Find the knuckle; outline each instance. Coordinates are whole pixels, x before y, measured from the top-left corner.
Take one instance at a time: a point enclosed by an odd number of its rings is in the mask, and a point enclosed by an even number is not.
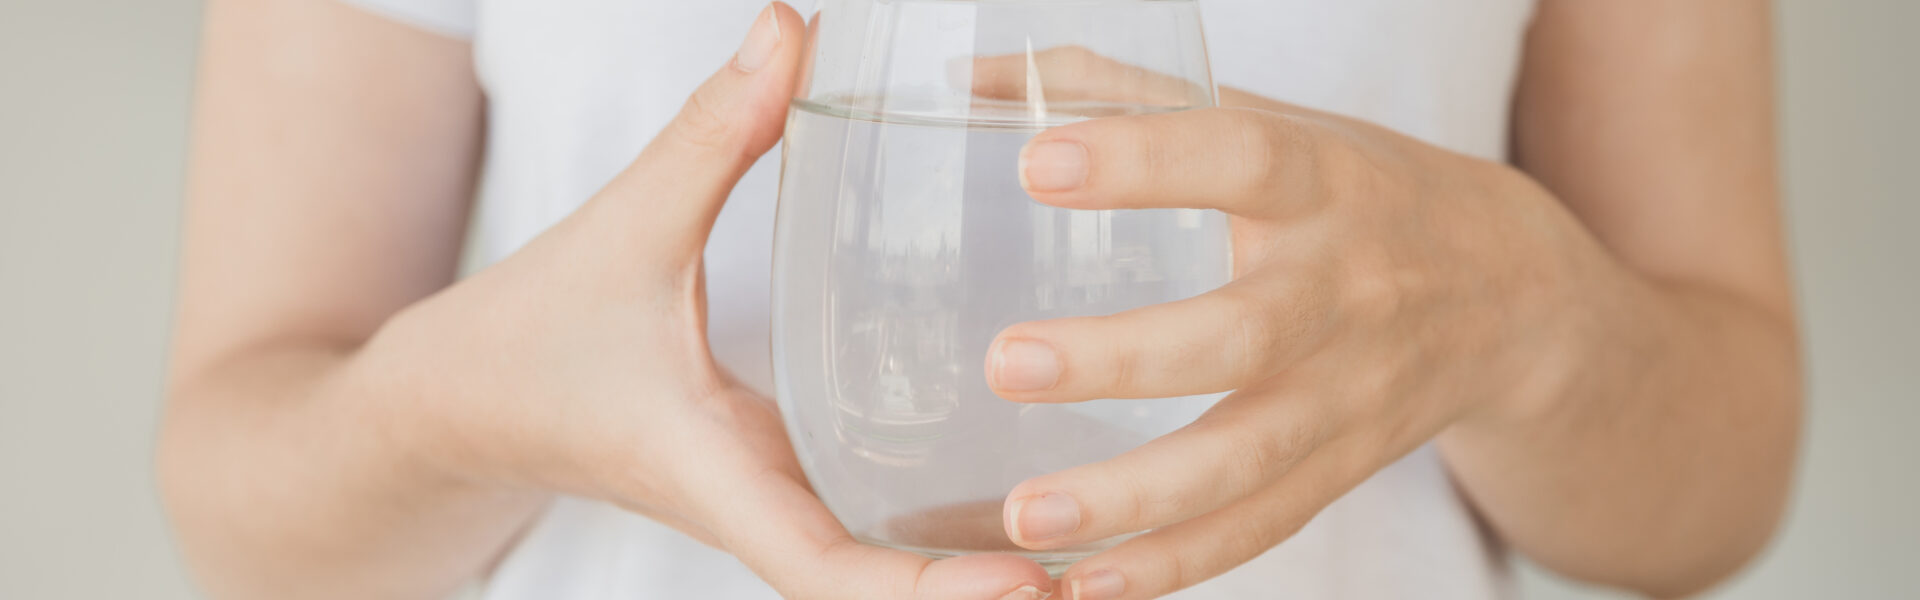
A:
[[[1212,562],[1219,564],[1236,565],[1280,544],[1297,531],[1297,527],[1271,523],[1251,523],[1246,526],[1234,528],[1225,535]]]
[[[1383,368],[1368,368],[1351,374],[1350,385],[1350,395],[1355,408],[1363,410],[1375,408],[1398,399],[1402,396],[1395,369]],[[1383,415],[1370,429],[1383,435],[1390,435],[1406,426],[1404,415],[1399,413],[1388,413]]]
[[[1307,129],[1307,125],[1297,119],[1281,115],[1273,115],[1261,120],[1261,127],[1257,128],[1264,139],[1264,146],[1267,150],[1267,179],[1262,183],[1276,185],[1298,178],[1289,175],[1316,172],[1323,157],[1319,154],[1314,137]]]
[[[1387,195],[1393,182],[1385,178],[1370,154],[1347,138],[1314,133],[1311,148],[1316,158],[1314,182],[1316,186],[1317,197],[1359,200],[1366,200]]]
[[[728,148],[735,145],[735,139],[739,134],[739,126],[724,115],[721,98],[715,97],[720,93],[710,86],[703,86],[690,97],[678,115],[669,126],[677,139],[692,145],[716,149]]]
[[[1121,342],[1109,346],[1108,368],[1102,390],[1095,391],[1116,395],[1121,395],[1139,391],[1144,384],[1142,380],[1146,360],[1140,348]],[[1103,325],[1118,326],[1121,330],[1125,330],[1124,324],[1113,320],[1104,320]]]
[[[1177,164],[1181,154],[1166,138],[1170,135],[1169,128],[1159,127],[1161,119],[1143,118],[1130,118],[1116,121],[1120,126],[1113,132],[1117,145],[1131,149],[1123,163],[1115,166],[1115,172],[1111,174],[1118,185],[1112,188],[1115,193],[1122,193],[1160,190],[1164,186],[1173,182],[1168,169]]]
[[[1111,391],[1118,392],[1132,390],[1138,387],[1139,380],[1140,360],[1137,351],[1122,349],[1114,355],[1110,385]]]
[[[1275,131],[1276,126],[1269,123],[1275,119],[1254,116],[1248,119],[1253,123],[1240,123],[1234,129],[1239,132],[1236,151],[1233,155],[1234,177],[1230,179],[1230,192],[1240,197],[1270,202],[1266,195],[1275,189],[1280,180],[1286,153],[1281,134]],[[1247,115],[1256,115],[1252,110],[1236,109],[1236,113]]]
[[[1146,555],[1140,557],[1147,564],[1158,566],[1158,581],[1148,580],[1148,587],[1158,588],[1157,593],[1168,593],[1189,587],[1199,582],[1193,580],[1192,574],[1199,571],[1199,565],[1192,563],[1194,552],[1183,552],[1173,544],[1155,544],[1144,548]]]
[[[1253,495],[1263,489],[1290,469],[1304,452],[1316,444],[1316,426],[1309,419],[1286,413],[1280,418],[1256,419],[1258,413],[1243,413],[1227,418],[1210,413],[1190,426],[1204,439],[1211,440],[1222,459],[1218,463],[1220,471],[1215,479],[1235,498]]]
[[[1225,463],[1229,471],[1225,482],[1233,486],[1240,495],[1250,494],[1276,477],[1291,461],[1293,442],[1285,432],[1269,432],[1248,428],[1223,437],[1231,457]]]
[[[1069,64],[1080,67],[1089,67],[1095,65],[1100,56],[1086,45],[1075,44],[1058,48],[1061,58]]]
[[[1115,474],[1121,490],[1122,506],[1115,516],[1122,518],[1119,522],[1107,524],[1109,528],[1131,530],[1147,528],[1162,515],[1169,514],[1169,507],[1178,502],[1177,496],[1166,493],[1165,486],[1152,485],[1138,469],[1124,466],[1117,469]]]
[[[1185,552],[1183,553],[1171,553],[1170,561],[1171,571],[1169,580],[1173,582],[1172,590],[1183,589],[1197,585],[1207,579],[1208,563],[1212,561],[1208,552]]]
[[[1244,384],[1256,381],[1264,377],[1273,356],[1277,353],[1281,335],[1278,319],[1270,308],[1251,295],[1235,293],[1229,296],[1226,308],[1223,312],[1228,324],[1236,334],[1233,338],[1235,342],[1224,361],[1235,383]]]
[[[1370,322],[1379,322],[1393,319],[1408,309],[1408,299],[1420,295],[1420,291],[1428,286],[1423,275],[1416,269],[1403,268],[1390,257],[1381,255],[1356,254],[1347,259],[1346,275],[1337,278],[1337,300],[1343,312]]]
[[[1090,494],[1081,496],[1090,502],[1087,518],[1078,536],[1104,536],[1135,532],[1165,525],[1187,514],[1186,510],[1191,506],[1191,500],[1178,492],[1178,487],[1148,475],[1147,471],[1139,466],[1125,461],[1117,461],[1104,474],[1104,494]]]
[[[1273,537],[1269,534],[1271,527],[1257,526],[1238,527],[1230,530],[1223,536],[1221,545],[1215,551],[1222,557],[1215,560],[1224,561],[1236,557],[1253,555],[1273,545],[1269,540]]]

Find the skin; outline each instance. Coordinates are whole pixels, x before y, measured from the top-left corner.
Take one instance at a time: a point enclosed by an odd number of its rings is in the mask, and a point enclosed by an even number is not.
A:
[[[1283,541],[1325,506],[1378,470],[1436,436],[1459,485],[1502,539],[1524,554],[1567,575],[1665,597],[1695,594],[1735,571],[1764,546],[1780,516],[1790,481],[1801,408],[1795,328],[1781,242],[1774,159],[1767,6],[1759,2],[1590,2],[1544,1],[1528,43],[1516,114],[1515,167],[1459,155],[1364,122],[1225,90],[1221,109],[1089,121],[1043,132],[1024,151],[1024,184],[1037,201],[1069,208],[1200,207],[1234,214],[1236,280],[1214,294],[1111,316],[1018,324],[1000,334],[986,364],[997,394],[1020,403],[1159,397],[1238,390],[1196,423],[1115,459],[1029,480],[1010,493],[1004,515],[1010,537],[1029,549],[1059,548],[1136,530],[1155,529],[1074,566],[1065,578],[1070,599],[1153,598],[1218,575]],[[1102,78],[1141,77],[1095,58],[1068,53],[1079,94],[1098,96]],[[1619,44],[1627,30],[1647,42]]]
[[[584,207],[505,260],[455,284],[455,262],[480,130],[480,104],[465,45],[405,28],[324,0],[210,1],[189,198],[180,323],[159,463],[163,494],[191,565],[210,595],[219,598],[441,598],[493,563],[555,492],[605,500],[659,520],[734,555],[790,598],[955,600],[1036,597],[1052,585],[1039,565],[1018,557],[982,555],[940,561],[857,544],[808,490],[772,404],[735,384],[706,351],[700,257],[708,230],[734,183],[778,138],[797,69],[804,23],[792,9],[778,4],[764,12],[740,54],[705,83],[659,137]]]
[[[808,491],[770,404],[732,382],[705,350],[699,257],[712,219],[738,176],[777,139],[801,49],[801,18],[781,4],[768,9],[738,56],[695,93],[683,113],[602,192],[516,254],[456,284],[456,261],[484,127],[468,46],[319,0],[212,0],[208,2],[174,362],[159,461],[163,493],[192,567],[213,597],[435,598],[489,567],[555,492],[613,501],[734,554],[789,598],[1152,598],[1214,577],[1282,541],[1330,501],[1415,447],[1437,438],[1458,483],[1499,537],[1525,555],[1572,576],[1665,597],[1696,593],[1739,568],[1770,538],[1789,486],[1799,415],[1798,359],[1775,187],[1768,6],[1753,0],[1543,0],[1529,39],[1516,105],[1513,166],[1458,155],[1367,123],[1228,91],[1221,109],[1090,121],[1044,132],[1027,148],[1022,175],[1036,201],[1074,208],[1185,206],[1218,208],[1234,215],[1237,280],[1213,295],[1113,316],[1020,324],[1005,330],[987,359],[990,380],[1006,399],[1031,403],[1240,390],[1194,425],[1111,461],[1032,479],[1009,494],[1005,517],[1013,540],[1032,549],[1156,528],[1076,566],[1057,584],[1025,559],[988,555],[938,561],[856,544]]]

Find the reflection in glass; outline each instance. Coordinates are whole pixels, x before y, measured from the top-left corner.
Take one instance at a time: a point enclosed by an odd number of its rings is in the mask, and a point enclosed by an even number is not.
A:
[[[1223,214],[1189,209],[1075,211],[1038,204],[1021,190],[1016,169],[1020,149],[1040,129],[1090,118],[1212,106],[1213,98],[1195,4],[1184,0],[981,2],[945,0],[826,1],[816,21],[810,65],[788,121],[776,238],[774,329],[777,393],[800,459],[822,501],[863,541],[941,556],[987,551],[1017,551],[1001,529],[1001,502],[1014,485],[1030,477],[1106,459],[1189,422],[1213,402],[1215,396],[1146,400],[1104,400],[1068,405],[1020,405],[997,398],[987,387],[983,368],[988,345],[1002,328],[1023,321],[1113,313],[1194,296],[1223,284],[1230,277],[1228,228]],[[1026,554],[1057,570],[1114,539],[1079,548]]]

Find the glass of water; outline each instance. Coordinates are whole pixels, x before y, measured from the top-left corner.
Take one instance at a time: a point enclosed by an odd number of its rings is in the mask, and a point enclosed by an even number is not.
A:
[[[1002,328],[1023,321],[1106,314],[1195,296],[1224,284],[1230,276],[1230,238],[1225,215],[1196,209],[1070,210],[1038,204],[1022,190],[1018,173],[1020,149],[1039,130],[1085,119],[1209,107],[1216,102],[1196,0],[823,0],[809,28],[809,57],[788,120],[776,233],[772,320],[777,394],[798,458],[822,500],[860,541],[941,557],[980,552],[1015,552],[1035,559],[1055,572],[1119,539],[1048,552],[1028,552],[1010,542],[1001,519],[1004,496],[1021,480],[1118,455],[1194,420],[1217,396],[1036,405],[1009,403],[990,392],[984,371],[988,346]]]

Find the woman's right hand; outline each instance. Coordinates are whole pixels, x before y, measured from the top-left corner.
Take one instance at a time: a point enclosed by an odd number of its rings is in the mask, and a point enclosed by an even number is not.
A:
[[[1039,565],[1019,557],[983,555],[938,561],[857,543],[808,489],[772,403],[737,384],[713,361],[706,344],[701,256],[709,229],[736,180],[778,140],[803,49],[804,20],[790,8],[777,2],[762,13],[735,59],[697,90],[681,112],[626,170],[577,211],[507,259],[396,315],[346,367],[339,381],[407,392],[399,397],[345,393],[341,397],[380,398],[357,409],[380,424],[406,464],[422,477],[480,489],[553,491],[611,501],[733,554],[789,598],[982,600],[1043,597],[1051,582]]]

